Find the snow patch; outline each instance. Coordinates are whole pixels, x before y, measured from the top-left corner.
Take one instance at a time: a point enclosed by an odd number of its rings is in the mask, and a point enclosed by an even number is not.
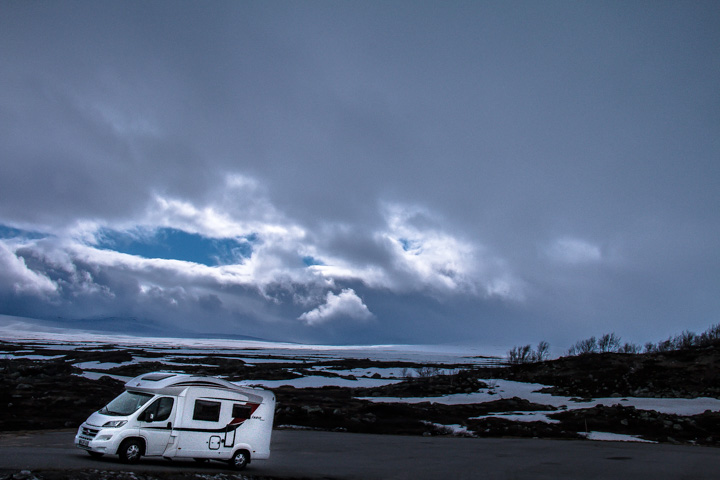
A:
[[[582,436],[585,436],[588,440],[605,441],[631,442],[650,443],[656,443],[658,442],[643,439],[638,436],[605,432],[592,431],[587,433],[583,432],[578,433]]]
[[[74,374],[74,375],[92,380],[97,380],[105,376],[109,377],[122,382],[126,383],[135,377],[122,376],[96,372],[84,372],[81,374]]]
[[[471,418],[475,419],[498,418],[516,422],[533,422],[556,423],[560,423],[559,421],[548,417],[548,414],[557,413],[553,411],[548,412],[536,411],[523,411],[517,412],[512,412],[494,413]]]
[[[361,378],[354,380],[337,377],[311,376],[307,376],[298,378],[285,380],[245,380],[238,382],[232,382],[242,386],[258,386],[270,389],[283,386],[291,386],[295,388],[320,388],[328,386],[346,387],[353,388],[369,388],[388,385],[399,382],[401,380],[383,379]]]
[[[3,356],[8,359],[16,359],[39,360],[51,360],[63,358],[66,356],[64,355],[35,355],[31,354],[17,355],[13,353],[7,352],[9,353],[4,353],[0,352],[0,356]]]
[[[427,425],[432,426],[442,431],[446,431],[450,434],[456,436],[475,437],[476,435],[470,431],[464,426],[456,424],[448,424],[450,425],[436,423],[427,421],[422,421],[423,424]]]
[[[450,405],[482,403],[505,398],[519,397],[533,403],[552,406],[556,408],[569,410],[591,408],[597,405],[610,406],[618,404],[625,406],[632,406],[641,410],[653,410],[661,413],[688,416],[700,414],[707,410],[720,411],[720,399],[706,397],[690,398],[653,398],[637,397],[611,398],[596,398],[586,402],[578,402],[567,396],[554,396],[547,393],[540,393],[538,390],[549,386],[535,383],[524,383],[506,380],[492,379],[487,379],[483,381],[494,387],[467,394],[456,394],[437,397],[364,397],[360,399],[381,403],[397,403],[401,402],[412,403],[430,402]],[[545,414],[549,412],[536,412]]]

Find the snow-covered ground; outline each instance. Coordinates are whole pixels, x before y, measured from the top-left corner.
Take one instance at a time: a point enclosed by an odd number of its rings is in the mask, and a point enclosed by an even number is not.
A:
[[[639,436],[631,435],[620,434],[605,432],[601,432],[591,431],[586,434],[582,433],[580,434],[591,440],[606,441],[635,442],[646,443],[658,443],[653,441],[640,438]]]
[[[109,370],[113,368],[130,365],[152,362],[170,366],[202,366],[208,368],[217,368],[217,365],[192,363],[182,362],[153,357],[133,357],[133,359],[129,361],[116,363],[114,362],[103,362],[93,361],[73,363],[74,366],[83,370]]]
[[[554,413],[556,412],[534,411],[519,411],[515,412],[510,412],[494,413],[473,418],[477,419],[490,418],[500,418],[511,421],[524,422],[534,422],[539,421],[547,423],[561,423],[557,420],[555,420],[548,417],[548,413]]]
[[[302,359],[313,362],[344,359],[366,359],[389,362],[412,362],[417,363],[481,365],[497,363],[507,350],[503,347],[480,347],[432,345],[357,345],[353,346],[315,345],[247,340],[144,337],[114,334],[105,334],[35,325],[12,317],[0,315],[0,337],[11,341],[34,342],[33,346],[51,349],[74,349],[82,346],[90,348],[111,345],[142,348],[149,352],[161,353],[165,355],[246,355],[251,363],[272,360],[293,362]]]
[[[409,375],[414,375],[417,373],[411,368],[376,368],[378,367],[368,368],[340,369],[332,367],[320,366],[314,366],[309,371],[323,372],[327,372],[345,376],[352,375],[358,377],[371,377],[375,375],[379,375],[383,378],[390,378],[403,379]],[[440,375],[447,375],[457,373],[458,369],[442,369],[442,368],[433,373]]]
[[[291,386],[297,388],[319,388],[327,386],[332,386],[354,388],[366,388],[382,386],[399,382],[399,379],[386,379],[360,378],[354,380],[337,377],[326,377],[313,375],[287,380],[250,380],[235,382],[239,385],[258,386],[272,389],[282,386]]]
[[[450,424],[448,425],[425,421],[424,424],[432,426],[438,429],[445,430],[456,436],[474,436],[474,433],[467,430],[467,428],[461,425],[455,424]]]
[[[18,355],[17,353],[5,352],[0,351],[0,358],[24,359],[29,360],[50,360],[54,359],[63,358],[65,355],[49,355],[27,354],[23,355],[23,354]]]
[[[81,374],[79,376],[93,380],[97,380],[103,376],[107,376],[122,382],[127,382],[134,377],[115,375],[105,373],[91,372],[84,372]]]
[[[404,402],[411,403],[432,402],[449,405],[481,403],[506,398],[518,397],[537,404],[549,405],[558,408],[575,409],[590,408],[600,404],[606,406],[611,406],[617,404],[624,406],[632,406],[644,410],[653,410],[663,413],[686,416],[700,414],[707,410],[720,411],[720,399],[703,397],[689,399],[681,398],[656,398],[634,397],[610,398],[596,398],[587,402],[571,400],[571,397],[556,396],[536,391],[548,386],[540,384],[515,382],[506,380],[486,379],[491,388],[481,390],[475,393],[450,395],[438,397],[412,397],[408,398],[386,397],[367,397],[363,399],[375,402]],[[526,421],[533,421],[526,415],[530,413],[536,414],[540,419],[546,412],[523,412]],[[516,417],[517,412],[507,414],[511,419],[524,420]]]

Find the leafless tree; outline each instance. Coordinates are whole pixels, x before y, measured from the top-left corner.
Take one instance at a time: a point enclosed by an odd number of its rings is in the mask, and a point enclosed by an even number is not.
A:
[[[620,338],[615,333],[606,334],[601,336],[597,343],[600,352],[616,352],[620,347]]]
[[[536,361],[546,361],[549,357],[549,350],[550,346],[548,342],[542,341],[537,345],[536,356]]]

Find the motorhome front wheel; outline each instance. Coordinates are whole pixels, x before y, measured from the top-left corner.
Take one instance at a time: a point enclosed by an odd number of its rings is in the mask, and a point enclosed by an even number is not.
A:
[[[126,463],[137,463],[141,457],[143,452],[142,444],[139,440],[131,439],[125,441],[121,446],[118,451],[118,453],[120,460]]]

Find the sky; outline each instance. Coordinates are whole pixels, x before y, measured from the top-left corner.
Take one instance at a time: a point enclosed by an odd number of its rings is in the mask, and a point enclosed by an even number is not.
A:
[[[335,344],[448,343],[509,346],[546,340],[556,348],[611,331],[630,342],[655,341],[685,330],[699,332],[720,321],[720,7],[714,1],[375,1],[55,2],[3,0],[0,11],[0,314],[63,321],[112,322],[132,333],[146,326],[167,332],[249,335],[274,340]]]

